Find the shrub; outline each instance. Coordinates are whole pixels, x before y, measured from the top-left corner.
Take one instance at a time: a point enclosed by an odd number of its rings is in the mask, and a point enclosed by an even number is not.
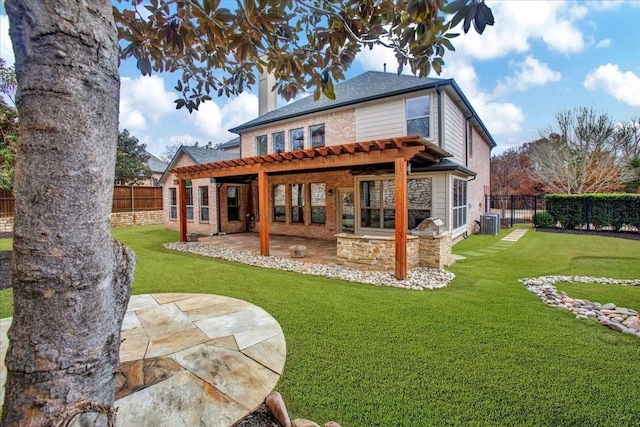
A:
[[[534,222],[535,226],[541,228],[554,228],[557,222],[550,213],[546,211],[541,211],[543,212],[539,212],[535,215]]]

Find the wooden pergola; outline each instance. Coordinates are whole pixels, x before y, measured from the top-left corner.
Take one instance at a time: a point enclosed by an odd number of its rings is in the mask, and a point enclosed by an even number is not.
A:
[[[182,242],[187,242],[186,195],[186,180],[202,178],[225,178],[252,175],[257,175],[258,185],[258,198],[260,249],[261,255],[269,256],[269,175],[305,171],[350,168],[369,165],[394,164],[395,186],[395,277],[400,280],[407,279],[407,252],[406,245],[408,229],[407,190],[408,161],[413,160],[422,162],[437,163],[440,159],[451,156],[448,152],[418,136],[409,136],[330,146],[214,162],[176,168],[169,170],[177,176],[179,185],[179,210],[180,238]]]

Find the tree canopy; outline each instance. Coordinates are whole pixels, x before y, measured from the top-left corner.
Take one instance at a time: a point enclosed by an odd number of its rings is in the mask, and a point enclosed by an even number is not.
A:
[[[455,50],[451,40],[460,34],[453,31],[461,21],[464,33],[473,25],[478,34],[495,22],[492,13],[483,0],[404,0],[400,1],[386,0],[237,0],[234,11],[221,6],[220,0],[153,0],[142,5],[140,0],[129,0],[113,8],[122,48],[122,59],[134,58],[142,75],[166,71],[183,73],[175,88],[182,95],[176,102],[176,108],[198,109],[200,102],[211,99],[212,94],[219,96],[237,94],[256,82],[255,69],[272,73],[276,76],[275,91],[289,101],[301,92],[312,90],[317,100],[321,94],[334,99],[334,82],[345,78],[344,73],[361,50],[379,45],[394,49],[400,72],[408,65],[413,73],[425,77],[432,71],[440,73],[444,64],[443,56],[447,50]]]
[[[118,137],[117,152],[115,170],[115,184],[120,185],[133,185],[138,184],[152,176],[152,171],[146,166],[145,162],[149,160],[149,155],[146,151],[146,144],[140,144],[138,139],[134,136],[130,134],[128,130],[125,129],[119,132]]]
[[[13,188],[16,144],[18,140],[18,128],[19,122],[17,109],[12,105],[15,101],[16,81],[14,67],[7,67],[5,61],[0,58],[0,100],[0,189],[5,189],[9,190]]]

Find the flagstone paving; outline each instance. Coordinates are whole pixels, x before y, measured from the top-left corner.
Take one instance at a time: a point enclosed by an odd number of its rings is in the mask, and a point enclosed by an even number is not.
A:
[[[264,310],[247,302],[222,296],[202,294],[155,294],[132,296],[123,323],[121,336],[120,361],[116,379],[117,426],[152,425],[190,426],[228,426],[239,420],[260,405],[275,386],[283,371],[286,355],[285,338],[278,322]],[[6,372],[4,360],[8,345],[7,332],[11,322],[10,318],[0,320],[0,401],[2,401]]]
[[[459,259],[494,255],[511,247],[516,242],[520,240],[528,230],[527,228],[520,228],[514,230],[499,241],[485,248],[479,250],[462,252],[454,256]]]

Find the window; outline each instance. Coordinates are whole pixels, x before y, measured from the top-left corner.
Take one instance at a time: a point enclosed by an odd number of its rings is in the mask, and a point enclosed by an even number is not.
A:
[[[325,124],[319,124],[315,125],[309,127],[310,132],[311,148],[321,147],[325,146]]]
[[[304,184],[290,184],[291,192],[291,217],[290,221],[296,223],[304,223]]]
[[[240,221],[240,188],[236,186],[227,186],[227,221]]]
[[[360,181],[360,210],[361,214],[360,223],[361,227],[391,229],[395,228],[395,182],[392,180],[379,180],[375,181]]]
[[[194,216],[193,218],[194,213],[193,208],[193,191],[190,180],[188,180],[188,185],[186,188],[186,216],[187,220],[192,221],[193,221]]]
[[[170,215],[170,219],[172,220],[176,220],[177,218],[177,189],[175,188],[169,188],[169,195]]]
[[[326,202],[325,183],[310,183],[311,205],[311,223],[323,224],[326,223]]]
[[[408,205],[408,227],[411,229],[415,228],[425,219],[431,217],[432,201],[432,187],[431,178],[408,179],[407,197]]]
[[[406,100],[407,133],[407,135],[418,135],[424,137],[430,137],[430,97],[427,95],[422,97],[411,98]]]
[[[278,132],[272,134],[272,142],[273,152],[276,153],[281,153],[285,151],[285,136],[284,132]]]
[[[452,200],[453,210],[453,230],[464,226],[467,224],[467,181],[462,179],[454,178],[453,185],[453,196]]]
[[[285,188],[285,184],[275,185],[273,188],[273,201],[274,217],[274,221],[279,222],[285,222],[286,213],[285,200],[286,202]]]
[[[267,153],[267,135],[261,135],[256,137],[256,154],[259,155],[266,155]]]
[[[292,151],[297,150],[304,150],[304,128],[297,128],[299,129],[294,129],[290,131],[290,142]]]
[[[200,214],[200,222],[209,222],[209,196],[208,192],[209,188],[208,186],[199,186],[198,189],[199,196]]]

